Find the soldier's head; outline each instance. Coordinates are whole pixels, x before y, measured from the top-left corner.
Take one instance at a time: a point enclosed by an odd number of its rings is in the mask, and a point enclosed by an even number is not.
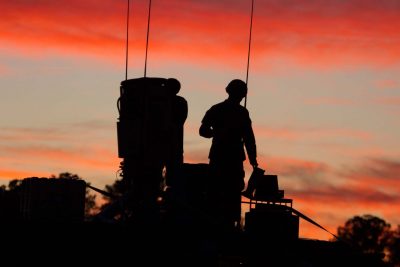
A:
[[[247,86],[245,82],[239,79],[235,79],[230,82],[229,83],[226,88],[226,92],[228,93],[230,99],[231,98],[241,100],[246,96],[247,92]]]
[[[166,85],[167,89],[171,91],[171,93],[176,95],[180,90],[181,86],[180,82],[177,79],[173,78],[168,78],[166,82]]]

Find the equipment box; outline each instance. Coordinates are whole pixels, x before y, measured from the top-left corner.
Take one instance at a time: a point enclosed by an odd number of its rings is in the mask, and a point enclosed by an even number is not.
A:
[[[276,241],[280,240],[287,241],[298,239],[299,233],[299,217],[291,213],[287,206],[283,205],[269,204],[257,204],[256,208],[252,209],[245,214],[245,231],[251,235],[261,238],[267,241]]]
[[[21,200],[20,209],[22,214],[23,220],[37,222],[79,222],[84,220],[86,183],[82,180],[47,178],[28,178],[23,180],[21,187]]]

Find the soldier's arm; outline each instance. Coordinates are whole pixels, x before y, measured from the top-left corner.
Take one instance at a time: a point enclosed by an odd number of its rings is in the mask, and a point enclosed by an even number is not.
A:
[[[179,109],[180,111],[180,115],[179,119],[181,124],[184,124],[187,118],[188,114],[188,106],[187,102],[183,97],[179,97],[180,105]]]
[[[210,116],[211,118],[210,111],[207,111],[201,123],[201,125],[199,129],[199,132],[200,136],[207,138],[209,138],[213,137],[213,129],[211,125],[211,121]]]
[[[256,167],[258,166],[257,159],[257,154],[256,143],[254,133],[252,127],[250,118],[249,118],[244,130],[244,136],[243,140],[245,145],[249,160],[250,164],[254,167]]]
[[[207,125],[203,123],[202,123],[200,127],[199,132],[200,136],[207,138],[209,138],[213,137],[213,131],[212,127]]]

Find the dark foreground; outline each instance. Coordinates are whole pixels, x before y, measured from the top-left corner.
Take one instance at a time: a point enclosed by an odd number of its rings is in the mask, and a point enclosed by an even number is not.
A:
[[[27,264],[33,264],[37,266],[80,266],[84,265],[117,266],[286,266],[319,266],[323,267],[338,266],[381,266],[377,260],[366,258],[343,243],[301,239],[291,240],[270,240],[265,236],[251,235],[242,231],[228,232],[206,229],[200,225],[195,227],[142,224],[109,224],[89,222],[85,223],[54,224],[36,223],[2,224],[1,253],[3,261],[8,263],[2,266],[23,266]]]

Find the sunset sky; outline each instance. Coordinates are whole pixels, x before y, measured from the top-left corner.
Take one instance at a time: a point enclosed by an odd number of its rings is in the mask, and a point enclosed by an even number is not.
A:
[[[256,137],[260,167],[279,177],[279,186],[293,202],[293,207],[333,232],[348,219],[356,215],[371,214],[381,217],[394,226],[400,223],[400,1],[396,0],[255,0],[247,103]],[[67,171],[76,174],[100,189],[115,181],[120,161],[117,154],[116,122],[118,118],[117,103],[120,82],[125,79],[126,0],[16,0],[10,1],[0,0],[0,184],[7,184],[9,180],[35,176],[45,177]],[[185,162],[206,163],[211,141],[197,135],[201,120],[208,107],[227,98],[224,88],[234,78],[246,79],[247,58],[251,4],[251,0],[154,0],[152,7],[147,68],[147,77],[177,78],[183,84],[179,94],[188,100],[189,114],[185,126]],[[128,79],[144,76],[144,69],[148,0],[131,0]],[[331,236],[307,222],[300,221],[300,237],[328,240]],[[245,161],[246,181],[251,171],[251,165]]]

